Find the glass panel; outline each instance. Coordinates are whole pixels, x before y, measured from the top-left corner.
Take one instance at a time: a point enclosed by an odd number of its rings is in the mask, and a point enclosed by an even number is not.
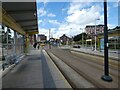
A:
[[[14,53],[14,31],[10,29],[8,29],[8,55],[13,55]]]
[[[19,42],[20,44],[19,39],[19,33],[16,33],[16,54],[19,54],[20,49],[19,46]]]
[[[0,23],[0,60],[2,60],[2,25]]]
[[[14,31],[10,29],[8,29],[8,43],[10,44],[14,44]]]
[[[17,36],[16,43],[16,53],[18,54],[23,53],[23,36],[21,34],[17,33],[16,36]]]
[[[7,55],[7,47],[8,49],[7,42],[8,42],[7,39],[8,39],[7,36],[7,27],[4,27],[4,29],[2,29],[2,46],[3,52],[3,56]]]
[[[5,27],[2,31],[2,42],[3,44],[7,44],[7,27]]]
[[[2,25],[0,23],[0,45],[2,45]]]

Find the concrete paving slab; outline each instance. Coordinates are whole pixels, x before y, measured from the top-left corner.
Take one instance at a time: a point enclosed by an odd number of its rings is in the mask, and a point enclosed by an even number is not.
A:
[[[23,60],[17,65],[9,71],[10,72],[6,74],[2,79],[2,87],[5,88],[71,88],[71,87],[67,81],[65,79],[55,65],[52,61],[48,56],[45,51],[40,49],[41,50],[31,50],[31,52],[25,57],[28,57],[24,60]]]
[[[17,87],[26,88],[35,87],[36,84],[37,87],[35,88],[43,88],[42,83],[43,82],[42,78],[42,74],[40,69],[38,68],[41,68],[41,64],[40,61],[41,63],[40,59],[36,60],[31,60],[31,57],[33,56],[28,56],[28,59],[24,60],[20,63],[4,77],[3,78],[2,83],[4,88],[19,88]]]

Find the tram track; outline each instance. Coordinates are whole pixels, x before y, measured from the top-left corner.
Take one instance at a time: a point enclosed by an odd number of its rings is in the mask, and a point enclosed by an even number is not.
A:
[[[61,69],[61,66],[56,62],[55,57],[54,59],[50,52],[47,51],[48,54],[55,64],[59,69],[66,79],[69,83],[73,89],[79,88],[78,87],[73,81],[72,82],[69,76],[65,73],[63,69]],[[78,70],[73,69],[73,67],[69,65],[65,62],[64,63],[74,70],[75,72]],[[94,85],[96,88],[98,87]],[[54,55],[54,54],[53,53],[53,55]],[[62,59],[62,61],[63,61],[63,60]],[[77,73],[78,73],[79,72],[77,72]],[[81,76],[81,75],[80,74],[80,76]]]
[[[70,51],[72,54],[78,57],[79,57],[80,54],[80,58],[81,57],[86,60],[89,62],[92,61],[92,64],[93,63],[98,64],[102,66],[103,66],[103,63],[104,61],[103,62],[104,58],[102,57],[89,55],[87,54],[87,57],[91,58],[93,58],[88,60],[86,57],[82,57],[84,55],[86,55],[86,54],[79,52],[74,51]],[[117,63],[110,62],[111,61],[112,61],[114,60],[110,59],[109,60],[109,65],[110,63],[110,68],[116,70],[120,70],[120,67],[119,69],[118,65],[120,62],[118,61],[114,61],[115,62]],[[92,59],[93,59],[94,60],[92,60]],[[98,61],[98,59],[99,59],[99,60]]]
[[[102,62],[100,62],[101,60],[98,61],[93,61],[93,60],[92,61],[89,59],[89,60],[87,58],[84,57],[81,59],[81,61],[78,62],[81,62],[82,61],[82,62],[84,62],[84,63],[88,64],[100,70],[103,71],[103,68],[104,66]],[[110,69],[114,69],[110,72],[111,75],[120,78],[120,75],[118,74],[119,71],[118,71],[119,70],[118,66],[117,67],[110,66]],[[77,61],[79,58],[78,55],[74,54],[75,56],[72,57],[76,58]],[[83,59],[85,59],[84,61]],[[114,72],[113,70],[115,70]],[[77,57],[76,56],[77,56]]]
[[[101,59],[100,57],[99,61],[91,60],[94,58],[90,59],[88,56],[88,58],[80,56],[77,55],[72,53],[69,51],[68,54],[70,55],[71,54],[73,58],[74,56],[74,60],[78,62],[78,63],[82,62],[86,64],[91,66],[92,67],[96,68],[101,71],[103,71],[103,63],[101,61],[100,63]],[[112,68],[110,64],[110,69],[112,69],[110,72],[111,75],[115,77],[120,77],[120,75],[118,75],[118,67],[113,67],[112,65]],[[55,52],[54,54],[56,55]],[[58,54],[57,56],[59,57]],[[72,55],[72,54],[73,54],[74,55]],[[62,60],[62,59],[61,58],[61,60]]]
[[[77,57],[76,55],[74,56],[72,56],[73,62],[71,61],[67,61],[70,60],[66,57],[69,55],[71,59],[71,55],[73,55],[69,52],[66,53],[66,51],[60,52],[65,56],[60,57],[59,53],[54,51],[55,50],[51,51],[53,54],[61,60],[75,71],[82,76],[87,80],[97,87],[100,87],[105,88],[105,85],[102,84],[98,82],[96,83],[95,79],[92,79],[85,71],[80,69],[81,68],[76,67],[79,66],[77,64],[78,63],[82,63],[83,64],[88,66],[86,67],[92,67],[91,71],[92,70],[99,72],[102,72],[103,69],[102,69],[101,65],[96,65],[99,64],[94,62],[94,63],[89,62],[91,61],[85,60],[82,58]],[[111,74],[115,81],[118,79],[116,78],[117,76],[118,75],[114,74],[116,72],[112,72]],[[76,64],[76,66],[74,62],[77,62]],[[116,82],[115,82],[116,84],[118,83]],[[55,63],[55,60],[54,61]]]

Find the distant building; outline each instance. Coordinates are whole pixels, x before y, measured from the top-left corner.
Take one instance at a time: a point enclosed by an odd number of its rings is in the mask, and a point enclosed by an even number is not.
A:
[[[61,43],[65,45],[68,44],[66,45],[70,44],[71,38],[70,38],[64,34],[60,37],[60,39]]]
[[[54,38],[50,38],[51,43],[52,42],[55,42],[56,39]]]
[[[37,41],[40,42],[46,42],[47,40],[47,36],[46,36],[43,34],[38,34]]]
[[[95,35],[95,25],[90,25],[85,27],[86,34],[91,35]],[[96,25],[96,34],[103,33],[104,31],[104,25]]]

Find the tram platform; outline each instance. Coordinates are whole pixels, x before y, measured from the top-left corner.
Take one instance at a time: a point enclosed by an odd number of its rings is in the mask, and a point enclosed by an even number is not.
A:
[[[19,64],[17,64],[14,68],[10,69],[10,70],[7,74],[3,76],[2,81],[2,86],[3,90],[5,88],[71,88],[70,84],[67,81],[59,70],[50,58],[45,51],[46,50],[41,49],[37,50],[32,48],[28,54],[23,58],[24,59],[20,61]]]
[[[77,48],[72,48],[69,46],[60,46],[59,48],[67,49],[71,49],[69,50],[79,52],[87,54],[92,55],[103,57],[104,57],[104,50],[98,51],[99,50],[95,51],[90,48],[85,47]],[[117,60],[119,61],[120,59],[119,60],[120,51],[118,50],[108,50],[108,55],[110,59]]]

